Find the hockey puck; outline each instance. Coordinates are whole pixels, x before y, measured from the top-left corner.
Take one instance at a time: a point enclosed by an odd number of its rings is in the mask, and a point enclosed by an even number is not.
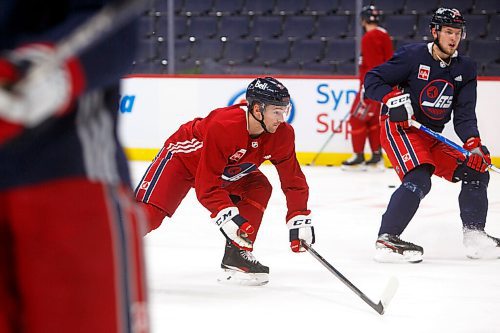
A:
[[[388,185],[389,188],[394,188],[397,186],[393,185]]]

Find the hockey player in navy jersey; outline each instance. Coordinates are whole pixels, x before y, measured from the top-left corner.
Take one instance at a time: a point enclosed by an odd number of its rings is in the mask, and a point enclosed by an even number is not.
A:
[[[136,19],[130,19],[68,60],[47,66],[48,59],[55,60],[56,49],[62,40],[73,40],[75,31],[107,5],[124,0],[45,0],[8,0],[1,2],[0,19],[0,188],[0,333],[88,332],[99,333],[147,332],[146,292],[142,256],[142,216],[132,196],[126,160],[117,137],[116,122],[118,114],[119,82],[132,62],[136,43]],[[28,75],[32,69],[46,66],[36,75]]]
[[[457,9],[438,8],[432,17],[430,26],[433,42],[426,44],[410,44],[399,49],[389,61],[368,72],[365,78],[365,92],[368,97],[385,103],[381,117],[381,143],[403,184],[394,192],[383,216],[376,245],[375,259],[382,262],[389,261],[421,262],[423,257],[423,247],[399,239],[401,235],[415,214],[422,199],[429,193],[433,174],[452,182],[461,182],[461,189],[458,200],[463,227],[466,255],[471,258],[500,257],[500,240],[487,234],[485,228],[488,207],[487,190],[489,179],[487,165],[491,163],[490,154],[481,141],[475,113],[477,80],[476,65],[470,58],[459,55],[457,50],[460,42],[466,36],[466,25],[463,17]],[[472,153],[468,158],[441,142],[410,126],[409,119],[413,119],[440,133],[453,115],[454,130],[464,143],[464,148]]]

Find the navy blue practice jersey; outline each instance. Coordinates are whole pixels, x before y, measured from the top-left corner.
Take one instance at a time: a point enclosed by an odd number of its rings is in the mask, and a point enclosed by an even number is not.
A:
[[[440,133],[453,116],[453,123],[457,134],[464,143],[469,137],[479,136],[475,111],[476,101],[477,74],[475,62],[468,57],[460,56],[456,51],[448,65],[443,62],[435,60],[432,56],[432,44],[417,43],[406,45],[397,50],[390,60],[368,72],[365,78],[365,95],[369,98],[380,101],[396,87],[411,96],[411,100],[416,120],[426,126]],[[387,114],[388,110],[385,105],[381,115]]]

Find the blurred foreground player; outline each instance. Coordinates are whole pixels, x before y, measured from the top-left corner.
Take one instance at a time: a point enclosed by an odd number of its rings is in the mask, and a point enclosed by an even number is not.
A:
[[[481,142],[475,111],[477,78],[476,65],[470,58],[459,55],[457,49],[461,40],[465,37],[465,20],[457,9],[439,8],[432,17],[430,28],[434,41],[428,44],[413,44],[400,48],[391,60],[367,73],[365,80],[366,96],[386,103],[381,120],[382,131],[381,138],[383,147],[402,182],[401,186],[394,192],[383,216],[376,247],[377,251],[375,259],[379,261],[397,261],[420,262],[423,257],[423,247],[401,240],[400,236],[418,209],[420,202],[431,190],[431,176],[434,174],[451,182],[461,181],[461,191],[458,199],[463,229],[466,255],[471,258],[500,258],[500,240],[489,235],[484,231],[488,207],[487,189],[489,181],[487,165],[492,164],[488,150]],[[460,153],[421,131],[409,126],[409,119],[413,118],[437,132],[442,132],[445,124],[450,121],[452,113],[455,132],[464,143],[464,148],[473,153],[467,159]]]
[[[1,49],[0,68],[1,95],[0,118],[0,333],[94,332],[103,333],[147,332],[146,294],[142,263],[142,234],[138,210],[129,181],[127,165],[116,136],[119,80],[131,62],[135,45],[135,22],[130,22],[81,54],[52,68],[43,76],[25,76],[31,69],[53,57],[53,45],[69,34],[104,6],[105,1],[3,1],[0,16]]]
[[[150,218],[151,230],[157,228],[166,216],[171,217],[189,190],[194,186],[199,202],[211,212],[212,221],[220,230],[227,240],[221,266],[224,271],[222,280],[248,285],[260,285],[268,282],[269,268],[259,263],[252,254],[253,245],[272,191],[271,185],[266,177],[258,168],[265,160],[269,160],[277,168],[288,209],[286,220],[289,231],[292,252],[304,251],[300,243],[301,238],[310,244],[314,243],[314,231],[308,207],[308,185],[296,158],[293,128],[284,121],[291,108],[289,91],[273,77],[258,78],[251,82],[246,91],[246,104],[239,104],[214,110],[205,118],[197,118],[181,126],[166,142],[146,172],[136,191],[137,200],[143,203]]]
[[[361,54],[359,66],[359,78],[360,84],[359,89],[350,111],[351,115],[350,120],[352,146],[354,154],[350,159],[342,162],[342,168],[346,170],[364,170],[368,167],[381,166],[382,162],[382,155],[380,139],[380,125],[379,121],[380,111],[382,104],[377,101],[369,99],[364,95],[363,86],[365,75],[370,69],[383,63],[390,59],[393,54],[393,48],[391,39],[387,31],[378,25],[379,21],[380,13],[374,5],[370,5],[362,8],[361,15],[361,23],[365,31],[361,41]],[[365,161],[364,151],[365,143],[368,138],[372,154],[370,159]]]

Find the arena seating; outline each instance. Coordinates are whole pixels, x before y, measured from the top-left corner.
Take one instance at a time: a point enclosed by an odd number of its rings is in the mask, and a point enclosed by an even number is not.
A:
[[[357,62],[355,58],[355,2],[351,0],[174,0],[175,69],[177,73],[264,73],[346,75],[355,75]],[[478,63],[478,75],[499,75],[500,65],[500,0],[363,0],[364,5],[372,3],[382,10],[381,24],[392,36],[395,48],[409,43],[430,41],[429,26],[430,14],[441,5],[460,9],[467,22],[467,39],[462,41],[459,51],[472,57]],[[167,0],[149,0],[150,7],[139,20],[139,47],[131,73],[165,73],[169,59],[167,49],[168,28],[167,15],[168,11]]]

